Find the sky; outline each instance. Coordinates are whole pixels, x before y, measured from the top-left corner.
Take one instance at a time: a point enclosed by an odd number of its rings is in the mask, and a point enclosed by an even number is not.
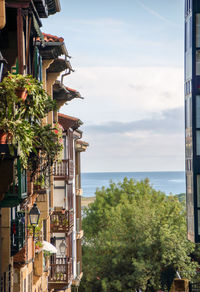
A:
[[[43,20],[42,31],[64,38],[65,44],[71,57],[70,61],[75,72],[65,77],[64,84],[80,92],[84,99],[76,99],[63,106],[60,112],[80,118],[84,124],[80,129],[84,131],[83,140],[90,143],[86,153],[82,153],[82,172],[89,172],[174,171],[184,170],[184,64],[183,46],[184,42],[184,0],[178,0],[83,0],[70,1],[66,0],[61,0],[61,12]]]

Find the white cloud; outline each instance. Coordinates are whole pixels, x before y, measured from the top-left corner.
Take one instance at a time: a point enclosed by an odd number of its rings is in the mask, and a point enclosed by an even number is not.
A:
[[[152,117],[154,114],[164,110],[176,108],[183,106],[183,70],[179,68],[155,67],[140,67],[136,68],[120,67],[87,67],[77,69],[77,71],[69,76],[64,80],[65,84],[80,91],[85,98],[85,101],[74,100],[61,110],[73,114],[73,112],[81,118],[87,124],[96,124],[111,121],[121,121],[128,122],[136,120],[140,120],[146,117]]]
[[[82,129],[84,132],[83,139],[89,142],[90,145],[86,153],[82,154],[83,162],[83,171],[133,171],[180,170],[184,169],[184,143],[183,116],[181,108],[183,108],[183,70],[180,68],[156,67],[140,67],[136,68],[120,67],[84,67],[77,70],[75,74],[72,74],[65,79],[65,84],[80,91],[85,98],[84,100],[73,100],[67,105],[62,108],[62,112],[71,115],[78,117],[85,123]],[[111,128],[113,120],[118,122],[122,130],[112,132]],[[104,131],[98,131],[98,125],[104,127]],[[177,124],[171,132],[169,128],[173,127],[173,123]],[[150,125],[144,127],[148,120]],[[127,122],[127,128],[124,132],[122,127],[126,127]],[[106,124],[110,127],[106,131]],[[158,129],[151,130],[151,126]],[[176,123],[177,118],[180,123]]]
[[[117,135],[88,135],[87,132],[85,139],[89,141],[90,145],[87,150],[87,152],[82,154],[82,163],[83,171],[89,172],[98,171],[96,172],[113,171],[125,172],[128,171],[169,171],[184,170],[184,134],[172,135],[164,133],[162,134],[151,134],[148,132],[139,132],[135,134],[137,135],[125,136],[121,134]]]

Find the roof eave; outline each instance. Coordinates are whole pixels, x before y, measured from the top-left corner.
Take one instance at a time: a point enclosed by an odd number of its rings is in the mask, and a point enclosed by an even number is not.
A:
[[[56,13],[61,11],[61,9],[60,0],[47,0],[48,12],[49,15],[52,15]]]

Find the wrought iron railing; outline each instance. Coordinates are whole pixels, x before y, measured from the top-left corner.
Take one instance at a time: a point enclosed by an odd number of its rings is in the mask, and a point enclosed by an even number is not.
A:
[[[51,232],[54,233],[58,233],[62,232],[67,233],[71,231],[72,231],[74,223],[74,215],[73,210],[64,210],[60,211],[53,211],[50,218],[51,228]]]
[[[73,259],[64,257],[56,258],[52,257],[51,259],[50,266],[51,268],[49,278],[49,282],[63,282],[66,284],[68,284],[72,279],[72,260]]]

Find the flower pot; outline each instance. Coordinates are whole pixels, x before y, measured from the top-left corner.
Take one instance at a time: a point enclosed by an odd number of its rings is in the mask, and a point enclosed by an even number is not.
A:
[[[7,133],[2,130],[0,130],[0,144],[9,144],[7,143],[11,141],[11,137],[12,137],[10,133]]]
[[[17,88],[15,91],[15,92],[19,99],[23,99],[21,100],[25,101],[27,97],[27,89],[23,88]]]

